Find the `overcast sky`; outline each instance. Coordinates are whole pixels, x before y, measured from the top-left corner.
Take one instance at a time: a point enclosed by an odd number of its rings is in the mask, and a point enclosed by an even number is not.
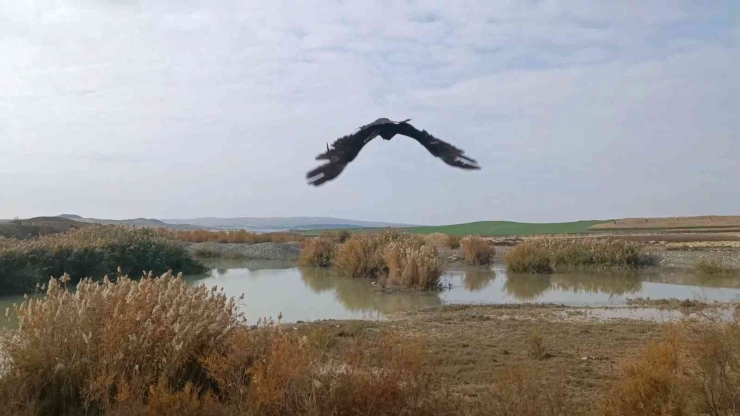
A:
[[[356,219],[436,224],[499,219],[542,222],[636,216],[740,214],[740,1],[490,1],[364,1],[28,0],[0,2],[0,219],[69,213],[106,218],[153,217],[320,215]],[[379,117],[405,119],[464,150],[484,167],[479,171],[463,171],[446,165],[408,137],[372,141],[336,180],[316,189],[305,183],[305,173],[319,163],[314,159],[330,142]]]

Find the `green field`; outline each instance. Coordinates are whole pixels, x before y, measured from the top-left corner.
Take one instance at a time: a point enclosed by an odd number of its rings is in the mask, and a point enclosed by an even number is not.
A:
[[[402,228],[400,229],[410,232],[420,234],[429,234],[437,232],[454,235],[474,235],[495,236],[518,235],[555,234],[578,233],[583,233],[593,231],[588,228],[597,224],[607,223],[612,221],[582,221],[559,223],[524,223],[505,221],[481,221],[468,223],[439,226],[429,226]],[[357,228],[348,230],[352,232],[370,232],[380,230],[378,229]],[[304,232],[305,235],[316,235],[325,230],[309,230]]]

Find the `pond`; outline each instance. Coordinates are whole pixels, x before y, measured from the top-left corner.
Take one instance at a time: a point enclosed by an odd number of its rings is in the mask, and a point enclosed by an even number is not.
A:
[[[509,275],[501,267],[453,267],[442,277],[446,289],[436,292],[420,292],[414,291],[383,293],[368,280],[338,276],[328,269],[296,267],[293,262],[275,261],[231,261],[211,259],[203,262],[213,270],[207,275],[186,277],[189,284],[221,285],[228,295],[237,297],[244,293],[242,308],[249,322],[254,323],[260,317],[275,317],[282,312],[283,322],[310,321],[324,319],[359,319],[378,320],[390,313],[449,304],[492,304],[534,302],[582,306],[602,306],[625,305],[628,298],[668,299],[672,298],[711,301],[740,301],[740,278],[701,277],[689,272],[643,271],[628,274],[583,272],[546,275]],[[0,306],[3,311],[14,302],[22,303],[22,297],[0,298]]]

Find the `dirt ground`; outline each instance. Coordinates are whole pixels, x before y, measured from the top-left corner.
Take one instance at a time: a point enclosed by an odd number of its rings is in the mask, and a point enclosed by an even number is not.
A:
[[[328,326],[337,337],[361,337],[374,336],[382,330],[390,330],[406,338],[420,341],[432,357],[432,363],[441,374],[452,393],[472,400],[490,390],[502,374],[511,369],[524,369],[537,372],[537,378],[545,384],[560,383],[573,407],[588,413],[608,390],[615,377],[615,365],[627,357],[634,356],[649,340],[659,340],[664,337],[665,321],[684,318],[705,309],[707,305],[663,304],[658,308],[640,306],[624,308],[575,308],[545,305],[531,305],[447,306],[430,310],[399,313],[382,322],[330,321],[298,325],[305,327]],[[540,334],[542,348],[541,355],[538,359],[532,354],[533,334]]]

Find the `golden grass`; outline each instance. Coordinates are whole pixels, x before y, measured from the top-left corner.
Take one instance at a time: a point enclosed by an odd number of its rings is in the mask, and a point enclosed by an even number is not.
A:
[[[599,414],[625,416],[649,414],[662,415],[737,415],[740,411],[740,318],[736,309],[734,318],[728,322],[721,322],[717,315],[708,314],[709,320],[685,321],[679,325],[668,325],[665,340],[655,343],[649,343],[637,357],[628,359],[619,365],[617,379],[611,391],[605,396]]]
[[[468,236],[460,239],[460,246],[463,258],[467,263],[475,265],[487,265],[492,262],[495,254],[495,248],[487,239],[476,236]]]
[[[112,274],[120,267],[126,273],[139,276],[144,270],[162,273],[170,269],[188,274],[202,272],[206,270],[201,264],[191,258],[180,242],[164,236],[152,229],[135,228],[126,226],[98,225],[91,225],[78,229],[74,229],[62,234],[52,234],[26,240],[4,239],[0,237],[0,294],[21,293],[30,291],[38,283],[53,275],[60,276],[67,272],[74,282],[85,277]]]
[[[537,360],[541,360],[547,358],[547,349],[545,345],[545,341],[541,329],[536,328],[530,332],[526,340],[525,346],[530,357]]]
[[[485,416],[491,415],[522,416],[568,416],[581,413],[567,398],[564,380],[545,381],[541,371],[538,367],[525,364],[519,364],[512,366],[507,366],[495,375],[495,382],[492,390],[485,393],[475,402],[471,404],[471,408],[466,414]]]
[[[227,243],[242,243],[251,244],[269,242],[279,243],[292,242],[299,242],[303,240],[302,234],[298,233],[285,232],[263,233],[254,233],[243,230],[216,231],[200,230],[188,230],[174,231],[163,229],[158,229],[159,234],[167,235],[182,241],[196,243],[206,242]]]
[[[439,288],[440,278],[444,271],[444,263],[440,260],[435,246],[424,245],[420,246],[411,240],[403,240],[390,243],[385,249],[384,257],[388,270],[388,277],[385,283],[390,285],[421,290],[431,290]]]
[[[427,245],[434,246],[440,246],[447,245],[448,237],[446,234],[438,232],[432,233],[425,236],[425,241]]]
[[[332,263],[332,258],[335,251],[335,239],[331,236],[321,236],[306,240],[301,244],[301,251],[298,260],[298,264],[304,266],[326,267],[330,267]]]
[[[602,269],[633,269],[639,267],[643,261],[641,254],[642,245],[638,243],[616,239],[574,238],[543,237],[526,240],[515,247],[506,256],[507,269],[514,273],[547,273],[562,270],[589,268]]]
[[[380,233],[354,234],[344,243],[337,248],[331,264],[338,273],[351,277],[382,279],[390,278],[389,283],[404,287],[417,288],[421,285],[426,286],[429,280],[429,288],[438,278],[433,277],[442,267],[437,255],[436,249],[426,246],[424,237],[395,230],[386,230]],[[402,278],[405,272],[406,277]]]
[[[98,283],[85,278],[73,293],[66,289],[68,276],[50,280],[45,295],[27,300],[8,313],[20,318],[20,329],[0,340],[1,359],[0,401],[6,414],[98,414],[122,415],[141,414],[358,415],[439,415],[452,413],[455,404],[446,395],[440,379],[428,366],[428,358],[418,342],[401,341],[391,333],[382,333],[379,338],[351,342],[343,354],[331,357],[325,353],[328,343],[326,334],[312,333],[304,337],[271,322],[261,322],[256,329],[248,329],[238,311],[236,301],[215,288],[190,287],[178,277],[167,274],[160,277],[147,277],[137,282],[124,276]]]

